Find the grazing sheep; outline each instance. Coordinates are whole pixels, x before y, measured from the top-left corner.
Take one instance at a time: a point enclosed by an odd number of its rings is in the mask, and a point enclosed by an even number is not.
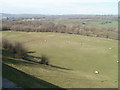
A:
[[[118,60],[117,63],[119,62]]]
[[[95,71],[95,74],[99,74],[99,72],[97,71]]]
[[[111,49],[110,47],[109,49]]]

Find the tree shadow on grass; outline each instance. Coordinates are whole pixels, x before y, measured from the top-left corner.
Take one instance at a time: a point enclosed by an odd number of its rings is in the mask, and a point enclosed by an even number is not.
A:
[[[65,89],[61,88],[60,87],[45,81],[37,78],[31,75],[27,74],[26,73],[16,69],[5,64],[3,64],[2,67],[2,73],[4,78],[8,78],[7,79],[12,81],[20,86],[24,88],[56,88],[63,89],[63,90]]]
[[[2,52],[3,58],[2,56],[3,61],[8,62],[19,64],[24,64],[22,65],[27,64],[38,64],[39,63],[40,65],[40,62],[39,62],[41,58],[42,57],[38,57],[31,55],[27,54],[29,55],[25,56],[27,57],[21,60],[12,59],[15,58],[15,55],[9,51],[5,50],[2,50]],[[58,66],[50,64],[48,66],[59,69],[68,70],[73,70],[71,69],[70,69]],[[28,51],[30,52],[26,52],[29,53],[35,53],[35,51]],[[29,61],[29,62],[28,63],[28,61]]]
[[[14,64],[27,65],[31,65],[36,64],[34,62],[30,62],[23,60],[17,60],[13,58],[2,57],[3,62]]]
[[[66,70],[73,70],[71,69],[65,68],[53,65],[50,64],[49,66],[55,68]]]

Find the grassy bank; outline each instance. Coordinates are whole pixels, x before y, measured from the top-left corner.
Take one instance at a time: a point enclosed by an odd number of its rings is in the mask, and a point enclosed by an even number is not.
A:
[[[57,86],[65,88],[76,88],[74,87],[83,88],[89,88],[93,87],[99,88],[103,87],[112,88],[117,87],[118,78],[117,77],[117,67],[118,63],[117,62],[118,58],[117,51],[117,40],[113,40],[100,38],[83,36],[77,35],[64,34],[56,33],[44,33],[38,32],[40,33],[34,32],[15,32],[6,31],[2,32],[3,37],[4,37],[14,42],[17,41],[21,42],[28,50],[33,51],[34,51],[34,53],[30,53],[30,55],[37,56],[39,57],[41,54],[45,54],[49,56],[50,62],[50,64],[58,66],[65,68],[72,69],[70,70],[65,70],[46,66],[35,63],[30,64],[26,63],[19,63],[22,62],[26,62],[26,61],[19,59],[15,59],[12,57],[5,56],[3,60],[3,63],[23,72],[27,74],[43,80]],[[100,72],[99,74],[95,74],[94,71],[96,71],[96,70]]]

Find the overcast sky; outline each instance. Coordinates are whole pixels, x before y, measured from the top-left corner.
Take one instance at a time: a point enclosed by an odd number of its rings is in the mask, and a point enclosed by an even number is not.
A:
[[[1,3],[2,8],[1,12],[3,13],[20,14],[55,14],[53,15],[57,14],[61,15],[62,14],[118,14],[118,1],[120,0],[1,0],[1,1],[0,5]]]

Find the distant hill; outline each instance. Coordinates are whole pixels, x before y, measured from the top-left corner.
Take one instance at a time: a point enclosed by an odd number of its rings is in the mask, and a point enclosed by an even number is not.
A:
[[[2,14],[2,18],[3,17],[16,18],[27,18],[40,17],[44,17],[46,15],[36,14],[12,14],[0,13]]]
[[[60,18],[73,19],[89,19],[87,18],[92,19],[104,19],[102,18],[107,19],[111,20],[109,19],[116,20],[118,19],[118,16],[116,15],[90,15],[80,14],[76,14],[62,15],[50,15],[36,14],[13,14],[1,13],[3,18],[12,18],[16,19],[23,18],[42,18],[40,17],[45,18],[51,18],[55,19],[56,18]]]

